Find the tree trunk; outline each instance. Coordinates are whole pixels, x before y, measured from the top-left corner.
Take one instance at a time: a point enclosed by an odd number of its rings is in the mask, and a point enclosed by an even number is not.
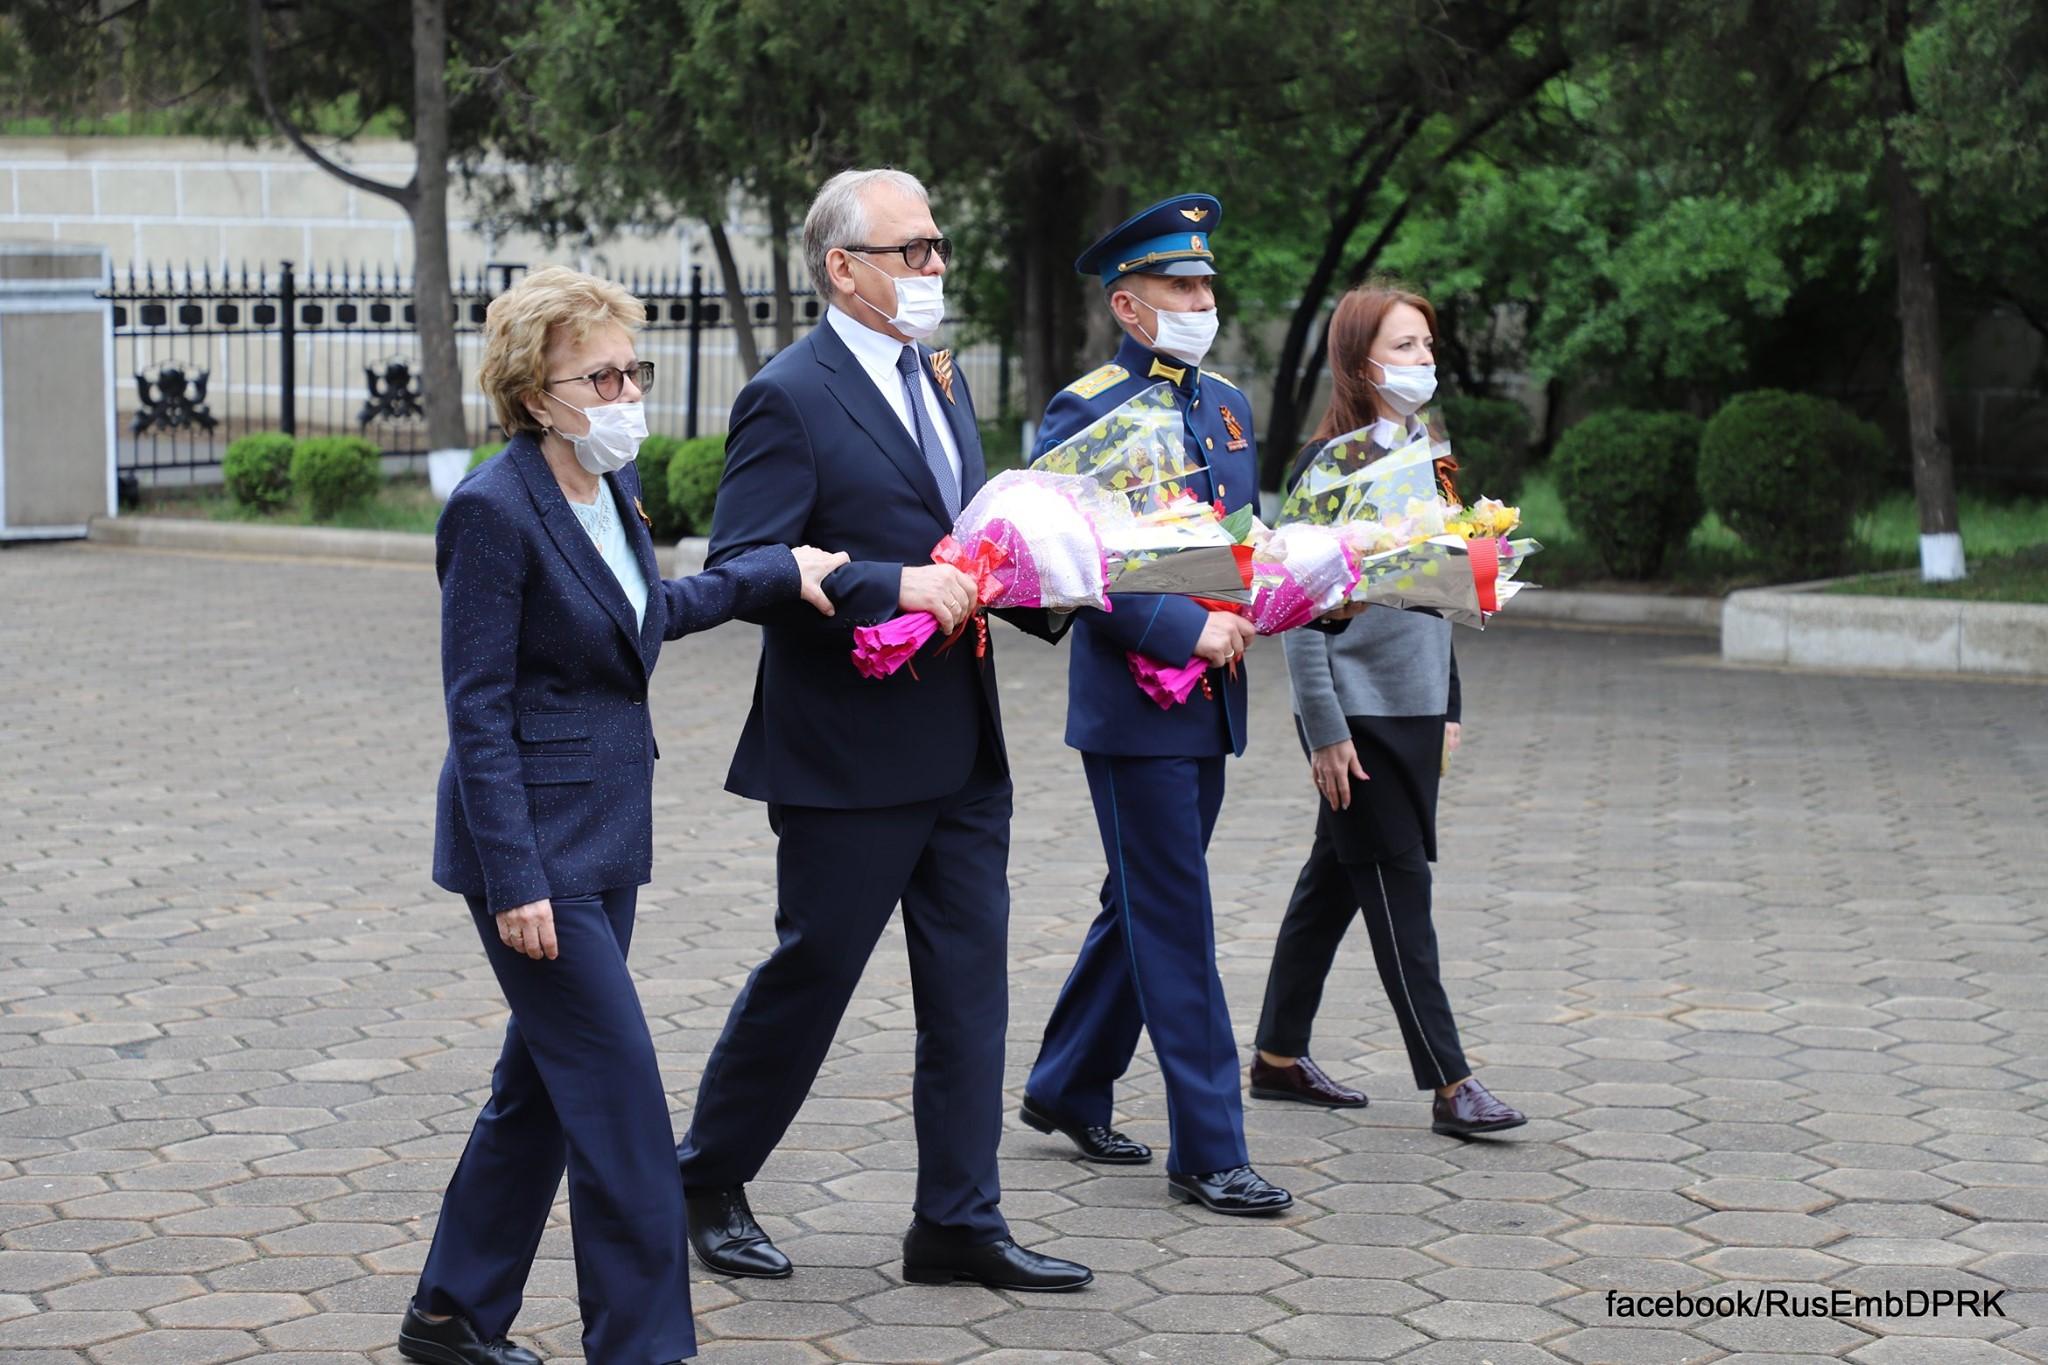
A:
[[[1278,487],[1296,447],[1305,414],[1302,390],[1313,393],[1324,347],[1319,343],[1305,374],[1302,357],[1352,238],[1364,217],[1373,195],[1423,122],[1424,114],[1410,111],[1397,129],[1374,128],[1361,144],[1355,158],[1360,160],[1384,131],[1386,136],[1341,203],[1333,206],[1332,221],[1318,259],[1290,317],[1277,359],[1272,404],[1266,416],[1261,486]]]
[[[464,448],[470,444],[463,404],[464,384],[456,338],[448,237],[449,115],[446,75],[448,41],[444,0],[413,0],[415,192],[410,208],[414,237],[414,288],[416,321],[422,353],[422,377],[430,449],[437,450]]]
[[[793,345],[796,339],[793,292],[790,271],[789,245],[791,229],[787,207],[779,195],[771,195],[766,203],[771,236],[772,284],[774,292],[774,345],[778,351]]]
[[[733,335],[741,363],[747,376],[751,378],[759,371],[761,361],[754,333],[750,304],[745,294],[744,281],[723,223],[707,216],[705,221],[720,270]]]
[[[1927,202],[1910,176],[1890,131],[1894,120],[1912,110],[1903,54],[1908,31],[1907,0],[1887,0],[1882,104],[1886,116],[1883,167],[1896,253],[1898,314],[1901,327],[1901,372],[1907,408],[1914,482],[1919,518],[1922,579],[1931,582],[1964,578],[1966,571],[1959,525],[1952,456],[1946,433],[1938,295],[1930,251],[1931,217]]]

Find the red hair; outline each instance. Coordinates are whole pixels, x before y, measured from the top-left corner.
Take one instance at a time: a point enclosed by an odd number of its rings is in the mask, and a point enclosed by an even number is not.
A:
[[[1376,280],[1348,291],[1338,302],[1328,325],[1328,363],[1333,385],[1332,399],[1312,439],[1324,441],[1369,425],[1379,415],[1373,401],[1373,388],[1366,376],[1366,361],[1389,310],[1397,304],[1407,304],[1423,314],[1433,339],[1437,330],[1437,316],[1429,300],[1390,281]]]

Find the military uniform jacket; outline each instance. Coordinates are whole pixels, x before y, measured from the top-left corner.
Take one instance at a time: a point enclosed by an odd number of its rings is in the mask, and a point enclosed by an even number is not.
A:
[[[1125,654],[1134,651],[1175,666],[1192,659],[1208,610],[1180,596],[1119,595],[1108,612],[1085,608],[1076,613],[1069,673],[1067,745],[1085,752],[1124,756],[1193,757],[1243,753],[1246,741],[1246,663],[1240,660],[1233,678],[1226,669],[1210,671],[1208,695],[1198,688],[1186,704],[1163,710],[1143,693],[1132,676]],[[1158,354],[1127,336],[1113,361],[1076,381],[1053,397],[1041,421],[1037,454],[1042,454],[1162,379],[1173,384],[1187,425],[1190,452],[1208,472],[1196,474],[1189,485],[1197,497],[1220,503],[1226,513],[1256,503],[1257,459],[1250,401],[1240,389],[1217,375]]]

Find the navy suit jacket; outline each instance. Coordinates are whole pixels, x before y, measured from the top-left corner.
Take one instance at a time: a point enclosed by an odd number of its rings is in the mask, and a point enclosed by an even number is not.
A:
[[[663,641],[716,626],[736,614],[798,599],[800,573],[787,549],[769,548],[689,578],[662,580],[648,531],[634,511],[641,488],[633,465],[607,476],[649,589],[643,622],[636,626],[632,606],[565,499],[534,437],[523,434],[461,482],[436,525],[437,569],[442,591],[442,662],[450,740],[438,790],[433,879],[449,891],[485,898],[492,913],[538,900],[642,884],[651,876],[651,775],[658,753],[645,700]]]
[[[936,482],[910,432],[830,325],[822,323],[774,358],[743,388],[732,406],[724,475],[717,496],[708,563],[719,566],[764,546],[811,545],[852,557],[824,582],[837,614],[827,619],[802,603],[751,615],[765,627],[754,696],[728,775],[727,790],[770,803],[863,810],[926,801],[963,788],[984,742],[1006,769],[992,641],[986,658],[976,658],[973,630],[942,656],[937,636],[904,668],[884,679],[864,679],[850,662],[854,628],[897,616],[902,568],[930,564],[932,551],[953,525]],[[939,402],[959,449],[963,507],[985,482],[985,468],[966,376],[955,369],[950,395]],[[1041,612],[1009,618],[1035,633],[1053,635]],[[929,376],[931,351],[920,346]]]
[[[1197,757],[1243,753],[1247,737],[1246,661],[1240,661],[1234,673],[1210,671],[1212,699],[1197,689],[1186,703],[1163,710],[1144,694],[1131,675],[1126,655],[1133,651],[1173,666],[1190,661],[1209,612],[1191,599],[1177,596],[1119,595],[1107,613],[1085,607],[1074,615],[1066,743],[1085,752],[1122,756]],[[1192,491],[1205,501],[1220,501],[1227,512],[1257,504],[1257,457],[1250,400],[1227,379],[1154,352],[1127,336],[1113,361],[1055,395],[1042,417],[1037,454],[1042,454],[1162,379],[1173,385],[1185,421],[1189,454],[1209,471],[1191,480]]]

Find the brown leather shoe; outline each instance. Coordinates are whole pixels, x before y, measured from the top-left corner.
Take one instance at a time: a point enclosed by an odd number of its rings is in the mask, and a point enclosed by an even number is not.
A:
[[[1253,1098],[1298,1102],[1333,1108],[1365,1107],[1370,1101],[1364,1092],[1339,1084],[1329,1077],[1307,1056],[1299,1057],[1292,1066],[1280,1067],[1268,1063],[1255,1052],[1250,1069],[1250,1093]]]
[[[1468,1078],[1451,1096],[1435,1098],[1432,1110],[1432,1130],[1440,1134],[1463,1137],[1506,1130],[1524,1125],[1527,1121],[1526,1116],[1497,1099],[1474,1078]]]

